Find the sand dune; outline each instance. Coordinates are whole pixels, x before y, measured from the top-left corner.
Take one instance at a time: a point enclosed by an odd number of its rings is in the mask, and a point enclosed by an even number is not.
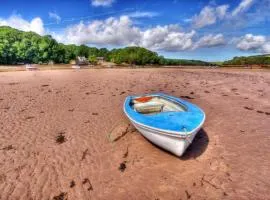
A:
[[[267,199],[270,195],[270,150],[269,146],[270,110],[270,73],[266,71],[209,70],[165,69],[106,69],[102,70],[88,70],[74,71],[70,70],[25,72],[0,72],[0,199],[38,199],[146,199],[165,200],[172,199]],[[206,123],[187,152],[182,158],[178,158],[156,147],[140,135],[129,123],[122,111],[122,104],[127,95],[159,91],[187,99],[203,108],[207,116]],[[111,141],[116,135],[120,136],[115,142]]]

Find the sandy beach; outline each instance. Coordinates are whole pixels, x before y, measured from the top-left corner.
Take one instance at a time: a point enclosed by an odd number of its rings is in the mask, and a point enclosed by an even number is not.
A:
[[[64,199],[138,199],[164,200],[205,199],[270,199],[270,134],[270,71],[264,70],[198,69],[170,69],[99,69],[71,70],[0,72],[0,199],[7,200],[23,199],[27,200]],[[206,122],[183,157],[179,158],[153,145],[135,130],[124,115],[122,108],[124,100],[127,95],[147,93],[162,92],[183,98],[201,107],[206,112]],[[113,143],[112,137],[121,134]]]

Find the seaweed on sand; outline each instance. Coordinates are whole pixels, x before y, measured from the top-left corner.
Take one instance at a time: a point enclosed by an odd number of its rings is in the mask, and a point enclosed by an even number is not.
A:
[[[56,137],[56,141],[58,144],[62,144],[62,143],[66,142],[66,139],[64,135],[64,132],[60,132],[58,136]]]

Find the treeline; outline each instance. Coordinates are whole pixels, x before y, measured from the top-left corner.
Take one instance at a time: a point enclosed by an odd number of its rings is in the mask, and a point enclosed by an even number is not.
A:
[[[75,46],[77,45],[66,45],[59,43],[49,35],[45,36],[41,36],[32,32],[25,32],[12,28],[3,25],[0,29],[0,64],[12,64],[27,63],[44,64],[52,62],[57,63],[70,63],[71,60],[75,60],[79,56],[86,57],[90,62],[95,63],[96,61],[96,57],[103,57],[107,61],[113,62],[117,64],[121,64],[126,63],[132,65],[211,65],[210,63],[196,60],[168,59],[158,55],[157,53],[140,47],[131,47],[109,50],[105,48],[101,48],[89,47],[85,45]]]
[[[157,53],[151,51],[144,48],[138,47],[127,47],[125,48],[115,49],[111,50],[110,54],[109,55],[109,59],[110,61],[115,63],[118,64],[126,63],[132,65],[138,65],[155,64],[159,64],[159,57]]]
[[[224,66],[229,65],[270,65],[270,54],[266,55],[251,56],[245,57],[235,57],[231,60],[230,60],[223,62],[223,64]]]
[[[178,59],[171,59],[165,58],[161,56],[159,62],[160,65],[175,65],[192,66],[210,66],[215,65],[211,63],[198,60],[194,60]]]
[[[170,59],[162,57],[164,56],[160,56],[155,52],[151,51],[144,48],[138,47],[124,47],[126,48],[115,49],[111,50],[109,54],[108,60],[117,64],[126,63],[132,65],[144,65],[148,64],[153,65],[194,65],[198,66],[207,65],[207,66],[212,64],[203,61],[195,60],[175,59]]]
[[[66,45],[59,43],[49,35],[45,36],[41,36],[35,33],[31,32],[25,32],[14,29],[9,27],[4,26],[0,28],[0,64],[6,64],[29,63],[48,63],[52,61],[55,63],[68,63],[73,60],[78,56],[84,56],[88,58],[89,55],[93,55],[97,56],[108,57],[109,51],[104,48],[98,49],[93,47],[89,47],[84,45],[79,46],[73,45]]]

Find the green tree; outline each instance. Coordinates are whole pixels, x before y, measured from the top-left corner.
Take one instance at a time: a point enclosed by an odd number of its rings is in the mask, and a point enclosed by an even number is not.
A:
[[[94,65],[98,64],[97,63],[97,57],[94,55],[90,55],[88,58],[89,63],[93,64]]]

